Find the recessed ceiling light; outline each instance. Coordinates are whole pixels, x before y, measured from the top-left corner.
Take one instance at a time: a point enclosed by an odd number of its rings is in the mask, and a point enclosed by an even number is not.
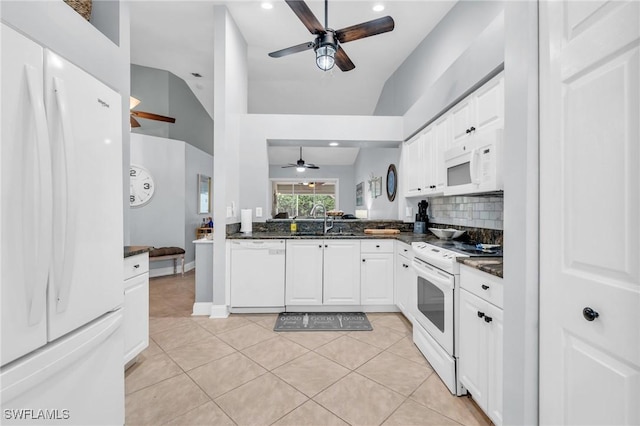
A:
[[[263,2],[261,5],[262,8],[266,10],[269,10],[273,8],[273,4],[269,2]]]
[[[330,146],[334,147],[339,145],[339,143],[337,142],[332,142],[328,144],[330,145],[328,146]]]
[[[385,8],[386,7],[382,4],[378,4],[374,5],[373,8],[372,8],[374,12],[382,12]]]

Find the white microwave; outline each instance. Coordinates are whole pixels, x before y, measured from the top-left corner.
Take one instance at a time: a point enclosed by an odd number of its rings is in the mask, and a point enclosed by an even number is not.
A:
[[[484,193],[503,191],[502,172],[503,155],[502,150],[503,140],[503,130],[499,129],[477,134],[465,144],[446,151],[445,157],[446,184],[443,195],[460,195]]]

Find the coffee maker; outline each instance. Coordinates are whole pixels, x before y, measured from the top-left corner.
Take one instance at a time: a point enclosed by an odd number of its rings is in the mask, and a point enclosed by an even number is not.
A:
[[[416,215],[416,219],[414,225],[414,233],[425,234],[428,224],[428,218],[427,214],[428,202],[425,200],[423,200],[418,203],[418,212]]]

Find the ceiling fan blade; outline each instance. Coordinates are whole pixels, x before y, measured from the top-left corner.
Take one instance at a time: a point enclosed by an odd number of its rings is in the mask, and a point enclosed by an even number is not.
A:
[[[134,118],[135,117],[130,116],[130,126],[133,128],[141,127],[140,123]]]
[[[344,72],[349,71],[355,68],[355,66],[344,50],[340,45],[335,55],[335,64]]]
[[[314,42],[303,43],[298,45],[289,47],[287,48],[272,52],[268,54],[270,57],[277,58],[311,49],[315,46]]]
[[[391,31],[394,29],[395,24],[393,19],[389,16],[384,17],[359,24],[344,28],[335,32],[337,38],[340,43],[344,43],[375,35]]]
[[[313,164],[305,164],[303,167],[310,169],[319,169],[319,167]]]
[[[285,1],[310,32],[317,35],[324,34],[325,30],[321,23],[317,19],[313,13],[307,5],[303,0],[285,0]]]
[[[283,168],[298,167],[298,165],[296,164],[289,164],[287,165],[281,167]]]
[[[132,111],[134,110],[130,111],[131,115],[135,116],[135,117],[153,120],[167,122],[171,123],[175,123],[175,118],[160,115],[141,111]]]

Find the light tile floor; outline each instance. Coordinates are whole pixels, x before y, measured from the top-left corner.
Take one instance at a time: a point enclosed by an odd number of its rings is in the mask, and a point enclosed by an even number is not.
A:
[[[194,271],[181,276],[151,278],[150,283],[150,345],[126,373],[126,425],[346,425],[489,425],[490,421],[468,397],[453,397],[411,341],[411,324],[399,313],[368,313],[374,328],[373,332],[273,332],[276,314],[232,315],[225,320],[191,316],[194,294]]]

